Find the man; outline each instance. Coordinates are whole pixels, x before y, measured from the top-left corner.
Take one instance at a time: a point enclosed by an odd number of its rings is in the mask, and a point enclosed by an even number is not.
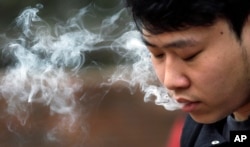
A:
[[[171,96],[184,106],[181,109],[189,114],[186,120],[181,139],[181,146],[191,147],[195,146],[202,147],[217,145],[218,146],[228,146],[230,141],[230,131],[235,130],[250,130],[250,26],[250,0],[127,0],[127,4],[132,14],[144,41],[152,55],[152,62],[156,73],[161,83],[168,89]]]

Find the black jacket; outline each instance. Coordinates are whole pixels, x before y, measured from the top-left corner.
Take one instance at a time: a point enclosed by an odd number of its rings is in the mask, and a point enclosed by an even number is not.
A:
[[[223,126],[225,125],[226,121],[226,119],[224,119],[216,123],[212,124],[200,124],[196,122],[188,115],[184,126],[181,138],[181,147],[227,147],[230,145],[229,144],[221,134],[222,134]]]

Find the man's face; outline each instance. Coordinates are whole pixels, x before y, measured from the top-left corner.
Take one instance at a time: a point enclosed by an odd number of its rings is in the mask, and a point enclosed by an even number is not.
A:
[[[249,95],[249,77],[248,70],[249,60],[244,58],[244,51],[248,51],[249,46],[242,44],[238,41],[226,22],[221,20],[209,27],[194,27],[183,31],[169,32],[155,35],[143,30],[143,38],[151,54],[152,62],[157,75],[161,83],[168,89],[170,93],[178,102],[183,104],[183,111],[190,113],[193,119],[201,123],[212,123],[219,120],[236,111],[246,103]]]

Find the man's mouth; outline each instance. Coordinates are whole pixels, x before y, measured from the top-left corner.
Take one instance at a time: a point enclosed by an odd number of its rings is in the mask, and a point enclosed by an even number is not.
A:
[[[182,98],[177,98],[177,102],[181,104],[182,105],[181,109],[183,110],[181,111],[187,112],[191,112],[196,110],[194,109],[198,109],[197,108],[201,102],[199,101],[193,101]]]

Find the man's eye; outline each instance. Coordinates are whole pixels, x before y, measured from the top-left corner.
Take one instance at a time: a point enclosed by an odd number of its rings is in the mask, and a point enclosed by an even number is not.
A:
[[[183,59],[186,61],[191,61],[202,51],[198,52],[189,56]]]
[[[196,55],[197,54],[190,56],[186,58],[183,59],[186,61],[190,61],[194,59]]]
[[[164,56],[163,52],[162,54],[158,54],[154,55],[153,56],[158,59],[165,57]]]

